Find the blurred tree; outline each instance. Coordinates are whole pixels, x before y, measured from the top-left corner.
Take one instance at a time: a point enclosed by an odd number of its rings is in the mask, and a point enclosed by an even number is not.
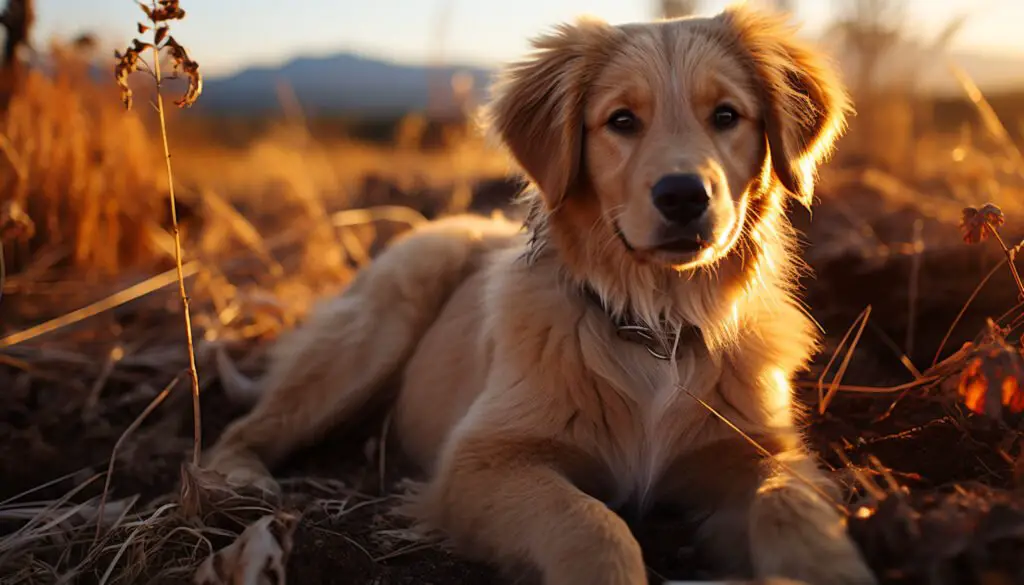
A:
[[[894,59],[894,52],[902,51],[907,39],[906,31],[908,0],[832,0],[834,20],[824,34],[841,64],[858,113],[845,141],[845,154],[883,169],[909,169],[914,159],[914,106],[910,80],[902,71],[906,55],[902,54]]]
[[[908,0],[832,0],[834,22],[826,32],[836,56],[840,57],[858,112],[845,151],[891,170],[913,173],[918,162],[916,136],[931,129],[933,104],[930,97],[922,93],[920,82],[930,66],[940,65],[948,46],[967,20],[967,13],[952,17],[934,38],[915,40],[909,30]]]
[[[441,0],[438,4],[432,31],[430,37],[430,45],[428,49],[428,57],[431,68],[429,73],[428,86],[428,98],[427,115],[433,118],[449,116],[452,106],[450,96],[450,88],[451,80],[444,67],[445,61],[445,52],[456,7],[456,0]]]
[[[657,8],[659,16],[663,18],[673,18],[690,16],[696,13],[699,3],[697,0],[658,0]]]
[[[11,96],[21,82],[23,65],[18,54],[23,47],[28,47],[32,27],[35,21],[34,0],[9,0],[5,9],[0,15],[0,23],[6,31],[4,46],[4,51],[0,65],[0,111],[6,111]]]
[[[700,7],[700,2],[697,0],[658,0],[655,4],[655,10],[658,17],[665,18],[672,18],[690,16],[695,15]],[[794,13],[796,9],[796,2],[793,0],[746,0],[745,3],[760,6],[782,12],[790,13]]]
[[[35,20],[34,0],[9,0],[5,9],[0,16],[0,22],[6,30],[6,35],[3,58],[3,68],[8,69],[17,66],[17,54],[20,48],[29,46],[30,32]]]
[[[781,12],[791,13],[789,14],[795,13],[796,9],[796,2],[793,0],[773,0],[771,3],[775,9]]]
[[[857,59],[857,71],[853,83],[857,91],[870,91],[877,83],[876,75],[881,61],[888,51],[895,47],[903,37],[903,25],[906,21],[908,1],[904,0],[834,0],[836,19],[830,29],[829,34],[836,34],[842,37],[842,41],[846,48],[854,53]]]

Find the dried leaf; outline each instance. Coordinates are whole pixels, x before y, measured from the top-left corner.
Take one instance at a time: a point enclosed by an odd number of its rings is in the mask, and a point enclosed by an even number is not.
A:
[[[158,6],[155,10],[148,8],[143,5],[143,10],[145,10],[150,20],[155,23],[171,20],[179,20],[185,18],[185,11],[179,7],[179,0],[161,0],[157,2]]]
[[[166,44],[174,63],[174,69],[186,75],[189,81],[187,90],[184,96],[180,100],[176,100],[175,103],[178,107],[190,107],[196,102],[202,92],[203,82],[198,63],[190,59],[186,49],[181,45],[172,37],[168,37]]]
[[[150,28],[150,27],[141,23],[137,23],[137,27],[139,35],[140,34],[145,34]]]
[[[141,41],[137,39],[133,39],[133,43],[132,50],[141,55],[145,51],[153,48],[153,45],[149,43]]]
[[[989,385],[988,381],[981,372],[983,363],[981,358],[975,358],[968,365],[961,376],[958,389],[966,407],[977,414],[993,414],[986,411],[986,405],[992,407],[992,402],[988,401]],[[1000,411],[996,410],[994,415],[998,416]]]
[[[196,585],[285,585],[287,560],[293,545],[293,535],[299,519],[294,515],[278,512],[263,517],[248,527],[235,542],[207,558],[195,573],[193,581]]]
[[[121,90],[121,96],[126,108],[130,110],[132,106],[132,92],[129,86],[128,81],[130,74],[138,70],[139,66],[140,58],[138,47],[141,45],[138,40],[134,40],[134,45],[123,53],[115,52],[117,60],[114,70],[115,79],[117,84]]]
[[[169,26],[160,26],[156,31],[154,39],[154,44],[159,45],[167,38],[169,31]]]
[[[1008,344],[1001,338],[991,340],[991,344],[970,360],[960,376],[958,391],[966,406],[974,412],[998,419],[1006,413],[1017,414],[1024,412],[1024,355],[1021,350]]]
[[[989,203],[980,208],[968,207],[963,209],[960,226],[964,241],[969,244],[976,244],[984,241],[991,235],[990,231],[996,231],[1004,224],[1005,219],[999,206]]]

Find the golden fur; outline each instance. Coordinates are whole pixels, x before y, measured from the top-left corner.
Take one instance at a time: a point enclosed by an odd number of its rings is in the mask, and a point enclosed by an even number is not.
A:
[[[529,562],[550,585],[636,585],[647,583],[641,550],[615,508],[647,509],[655,503],[679,504],[692,515],[701,548],[729,574],[790,577],[821,585],[874,583],[873,577],[845,532],[844,519],[823,493],[834,490],[803,445],[788,381],[816,349],[815,330],[793,295],[799,264],[785,210],[789,198],[810,204],[815,172],[842,130],[850,105],[836,75],[815,51],[799,43],[782,20],[737,7],[715,17],[613,26],[585,19],[536,40],[537,53],[508,69],[489,111],[491,126],[535,186],[524,197],[531,210],[525,229],[503,220],[458,216],[433,222],[398,239],[339,296],[320,307],[304,326],[278,345],[258,405],[228,428],[205,462],[235,483],[274,486],[268,470],[297,448],[315,441],[330,427],[352,421],[375,399],[393,402],[395,433],[405,452],[424,469],[428,481],[413,498],[408,512],[449,539],[465,554],[496,562]],[[663,249],[664,224],[651,202],[652,183],[671,173],[696,173],[708,188],[708,212],[701,218],[702,248],[684,252]],[[617,318],[646,323],[672,358],[658,360],[643,345],[616,336]],[[711,407],[775,454],[766,459],[707,408]],[[739,118],[725,130],[708,123],[726,103]],[[628,108],[629,130],[611,130],[609,118]],[[382,391],[400,373],[397,396]],[[595,290],[604,307],[580,291]]]

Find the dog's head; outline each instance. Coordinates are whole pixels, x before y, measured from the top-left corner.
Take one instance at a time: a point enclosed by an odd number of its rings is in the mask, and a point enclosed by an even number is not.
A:
[[[489,110],[491,125],[543,196],[545,211],[553,217],[567,209],[578,234],[615,241],[637,262],[685,270],[715,262],[729,253],[769,200],[778,206],[784,198],[767,196],[782,189],[806,205],[811,201],[816,168],[824,160],[844,126],[850,103],[835,73],[817,53],[800,43],[782,19],[734,7],[715,17],[613,26],[594,20],[581,20],[534,41],[535,54],[507,70]]]

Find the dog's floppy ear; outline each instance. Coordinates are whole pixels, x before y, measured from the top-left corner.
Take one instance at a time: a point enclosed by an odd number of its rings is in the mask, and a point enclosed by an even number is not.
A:
[[[774,175],[784,188],[806,206],[811,205],[818,166],[829,157],[836,141],[846,129],[846,117],[853,113],[853,107],[845,87],[833,66],[822,54],[798,40],[793,29],[780,16],[760,13],[740,7],[726,9],[721,18],[733,34],[738,49],[751,67],[759,87],[764,115],[765,130]]]
[[[541,191],[549,209],[556,207],[572,188],[582,171],[584,120],[584,105],[587,89],[599,70],[612,39],[614,28],[598,20],[580,19],[576,23],[561,25],[552,32],[533,40],[534,53],[525,60],[507,67],[494,89],[494,99],[486,111],[486,122],[516,160],[528,177]]]

